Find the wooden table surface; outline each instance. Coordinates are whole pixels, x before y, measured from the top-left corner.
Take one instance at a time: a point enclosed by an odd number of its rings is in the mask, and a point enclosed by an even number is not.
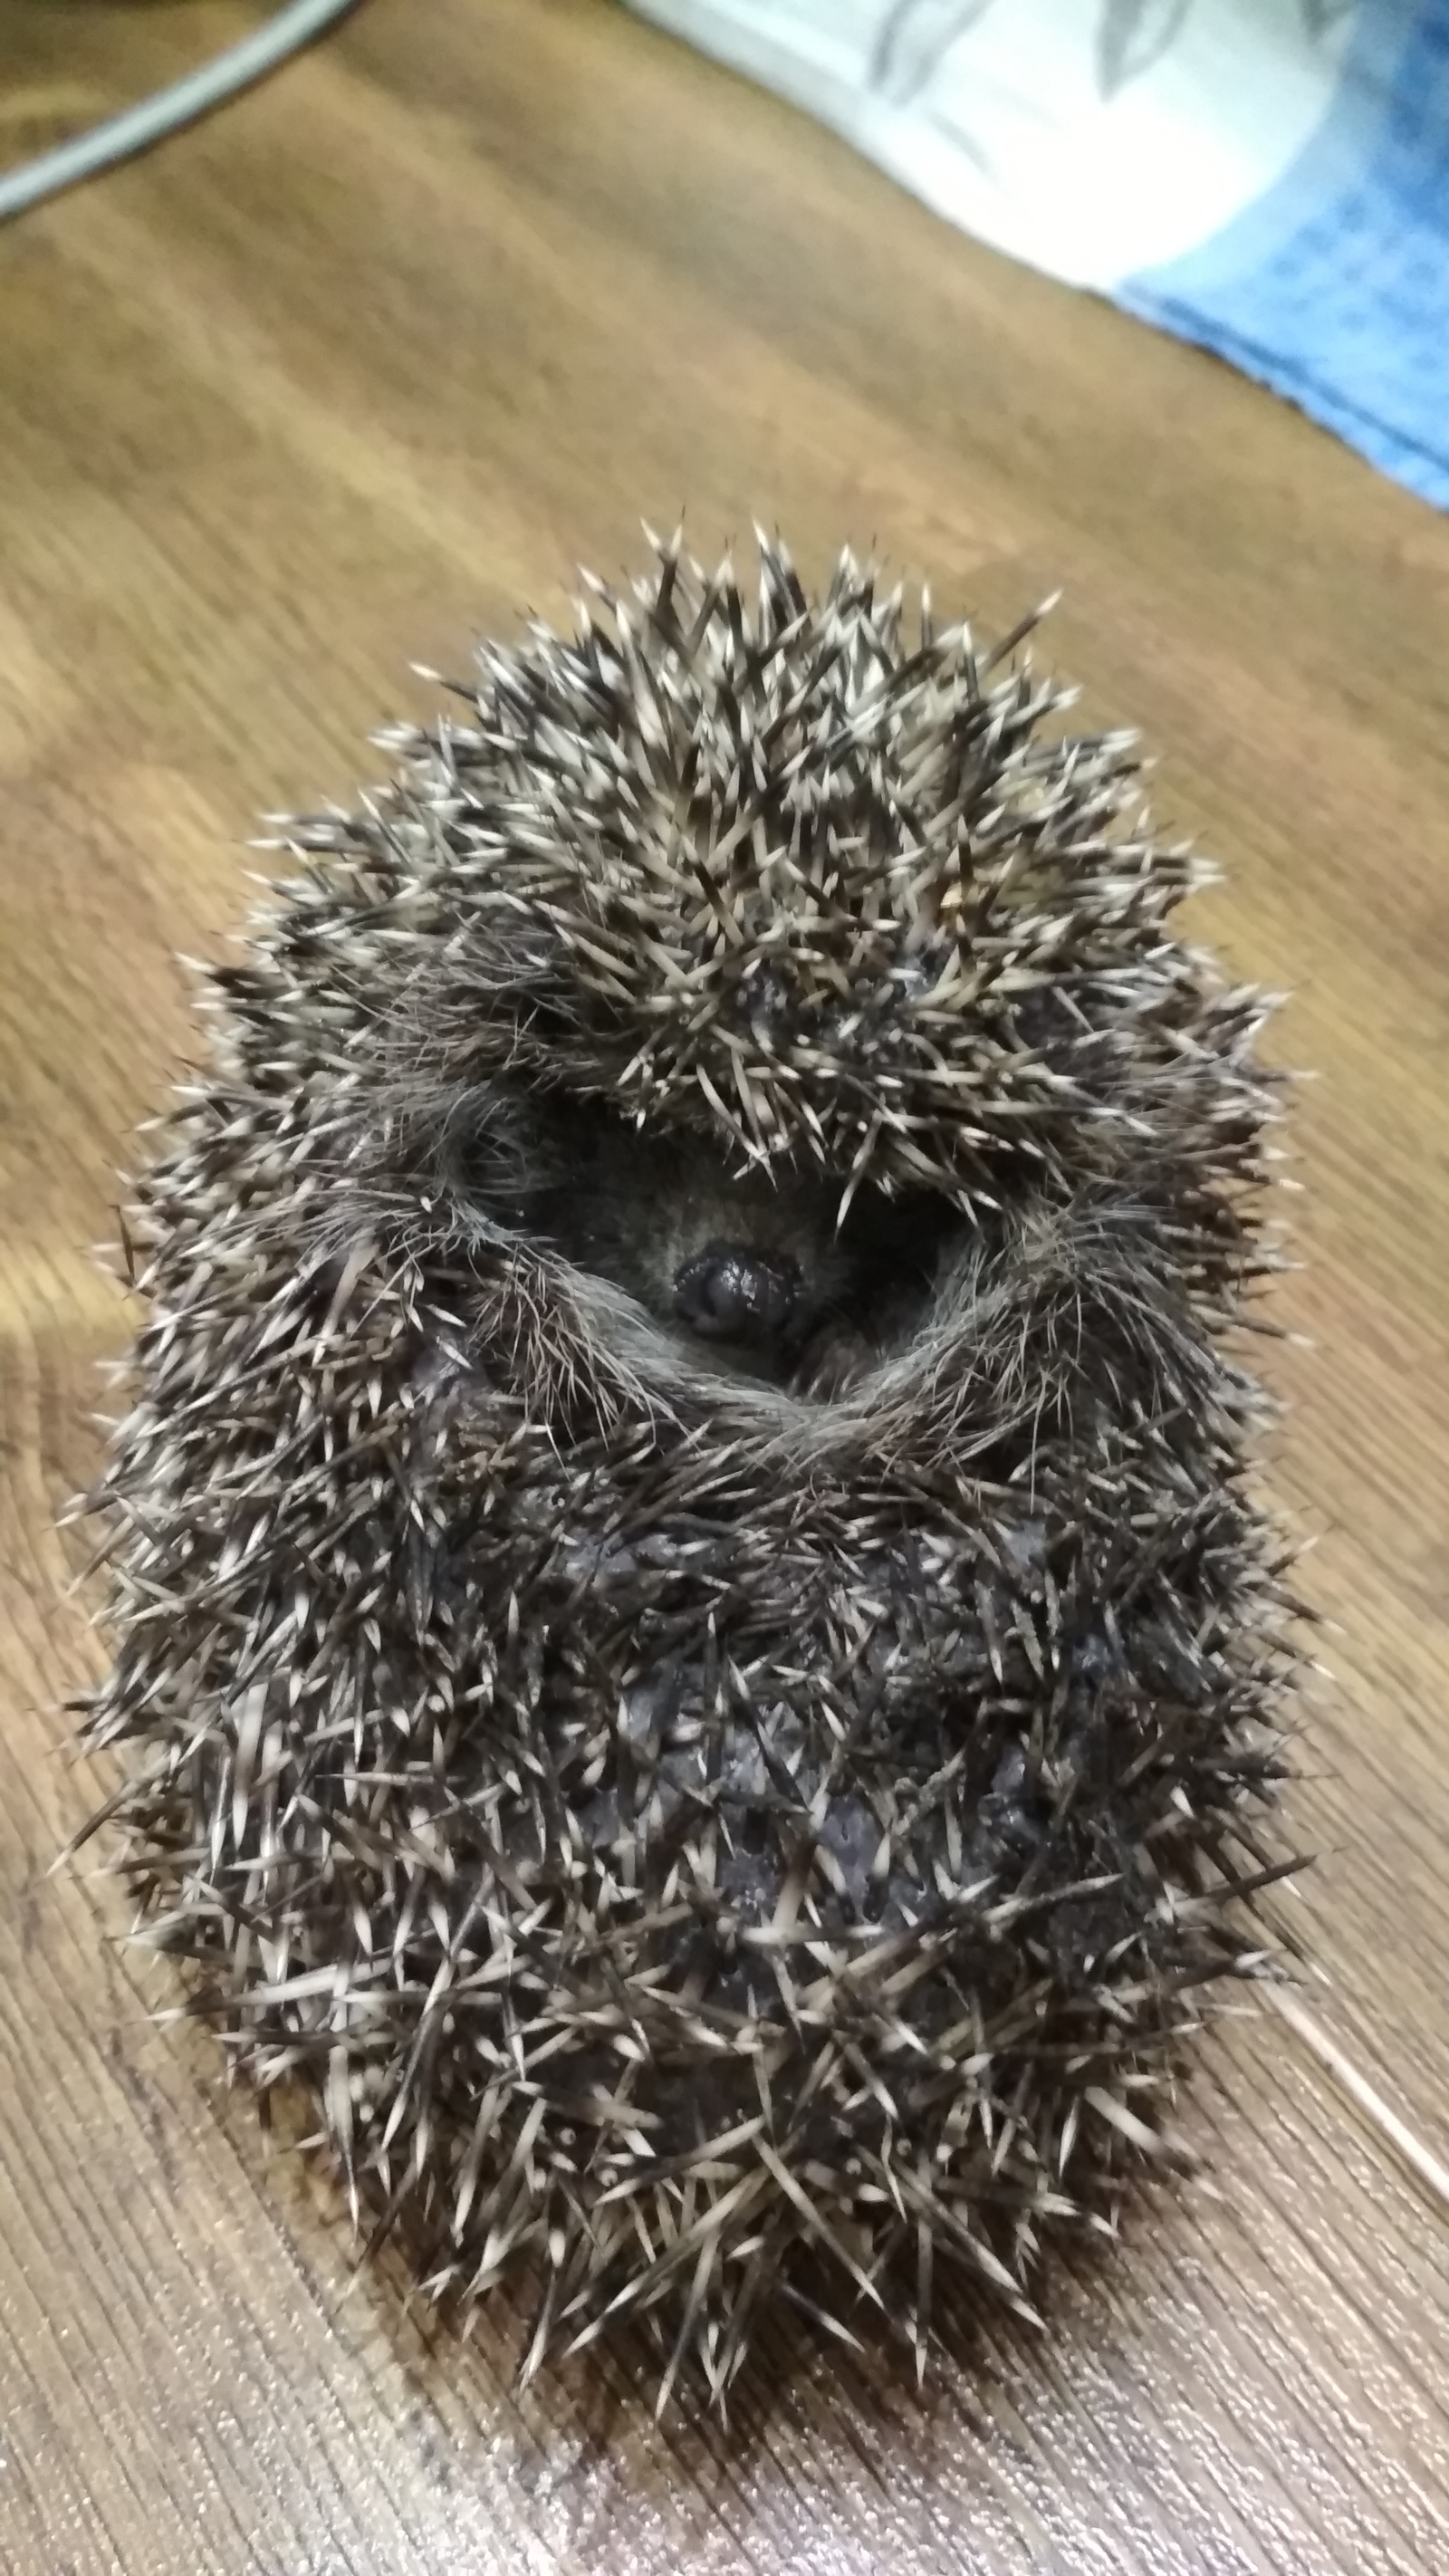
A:
[[[127,1338],[125,1305],[90,1271],[132,1125],[159,1097],[188,1029],[176,952],[214,951],[247,898],[245,839],[257,809],[311,803],[373,770],[367,728],[424,703],[409,661],[462,665],[472,633],[563,608],[576,557],[613,572],[684,502],[701,549],[777,520],[813,574],[848,537],[998,626],[1060,582],[1053,648],[1102,716],[1141,723],[1161,755],[1159,808],[1218,854],[1231,878],[1200,918],[1243,973],[1295,991],[1277,1045],[1318,1075],[1296,1107],[1298,1275],[1279,1308],[1312,1342],[1277,1365],[1292,1406],[1269,1472],[1314,1547],[1304,1580],[1329,1619],[1291,1816],[1319,1865],[1280,1910],[1309,1947],[1314,2014],[1432,2150],[1448,2156],[1449,1739],[1449,524],[1217,364],[959,240],[823,134],[599,0],[368,0],[336,38],[200,131],[0,233],[0,2220],[0,2566],[21,2576],[364,2576],[999,2570],[1355,2576],[1449,2567],[1449,2219],[1284,2024],[1259,2013],[1218,2027],[1180,2110],[1211,2171],[1137,2205],[1113,2259],[1054,2275],[1046,2335],[965,2338],[928,2396],[785,2339],[762,2353],[727,2437],[683,2414],[655,2427],[621,2359],[583,2363],[516,2400],[517,2319],[496,2309],[464,2347],[384,2269],[358,2278],[326,2177],[273,2155],[203,2038],[152,2021],[173,1988],[124,1947],[113,1886],[46,1872],[98,1785],[62,1757],[62,1703],[97,1663],[51,1511],[96,1461],[97,1363]],[[0,157],[15,157],[221,47],[250,22],[229,0],[0,0]]]

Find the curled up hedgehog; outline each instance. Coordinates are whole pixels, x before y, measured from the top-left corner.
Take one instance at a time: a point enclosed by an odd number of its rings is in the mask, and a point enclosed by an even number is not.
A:
[[[1293,1658],[1281,1547],[1246,1487],[1261,1397],[1223,1343],[1269,1256],[1257,1222],[1274,1088],[1253,1057],[1264,1008],[1168,931],[1195,865],[1149,837],[1129,735],[1078,736],[1018,648],[913,621],[848,554],[813,603],[780,546],[761,540],[757,596],[664,545],[628,593],[594,588],[575,635],[486,646],[460,718],[384,736],[397,775],[355,813],[288,827],[294,870],[212,989],[212,1052],[165,1126],[131,1220],[144,1299],[133,1402],[91,1506],[106,1514],[115,1662],[85,1709],[89,1745],[124,1748],[126,1777],[106,1808],[153,1940],[194,1965],[195,1999],[256,2085],[303,2079],[358,2208],[408,2223],[424,2280],[471,2300],[520,2271],[539,2301],[526,2364],[639,2318],[654,2330],[662,2398],[687,2360],[722,2399],[764,2305],[782,2295],[848,2337],[888,2325],[924,2354],[947,2269],[1023,2307],[1043,2231],[1110,2220],[1125,2169],[1160,2138],[1158,2106],[1205,1988],[1261,1955],[1244,1899],[1277,1871],[1265,1835]]]

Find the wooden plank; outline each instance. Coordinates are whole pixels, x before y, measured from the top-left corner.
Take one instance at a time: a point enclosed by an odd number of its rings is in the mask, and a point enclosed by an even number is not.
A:
[[[407,662],[463,666],[472,632],[562,607],[575,555],[613,571],[685,500],[700,548],[777,520],[814,575],[849,537],[998,626],[1062,581],[1053,648],[1100,716],[1142,723],[1163,757],[1159,804],[1229,870],[1200,919],[1245,974],[1297,989],[1276,1043],[1318,1073],[1295,1110],[1296,1245],[1307,1266],[1279,1302],[1317,1349],[1287,1351],[1273,1487],[1317,1544],[1308,1582],[1330,1622],[1292,1818],[1320,1865],[1282,1909],[1323,1975],[1313,2009],[1433,2151],[1448,2155],[1444,1697],[1449,1674],[1449,1066],[1449,526],[1225,369],[958,240],[824,135],[597,0],[369,0],[336,40],[161,154],[0,234],[0,1725],[0,2567],[24,2576],[236,2576],[236,2571],[829,2571],[1410,2571],[1449,2563],[1449,2237],[1440,2212],[1286,2028],[1236,2020],[1210,2038],[1181,2110],[1215,2177],[1144,2198],[1111,2258],[1059,2274],[1041,2338],[971,2321],[922,2405],[904,2384],[781,2337],[749,2376],[729,2436],[684,2417],[653,2426],[623,2357],[583,2362],[516,2400],[517,2319],[501,2307],[466,2346],[414,2304],[390,2265],[358,2280],[325,2178],[275,2156],[202,2037],[153,2025],[168,1979],[121,1947],[114,1891],[46,1871],[97,1785],[60,1758],[61,1702],[97,1661],[51,1515],[96,1458],[97,1361],[125,1342],[126,1308],[87,1268],[134,1121],[157,1102],[188,1031],[175,951],[214,953],[249,901],[244,843],[254,810],[344,793],[369,767],[366,728],[425,702]],[[0,153],[166,79],[248,23],[226,0],[163,11],[0,0]]]

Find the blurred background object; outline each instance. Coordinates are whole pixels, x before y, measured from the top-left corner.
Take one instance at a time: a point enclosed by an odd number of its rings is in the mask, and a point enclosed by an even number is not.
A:
[[[156,144],[235,97],[306,46],[355,6],[357,0],[290,0],[266,24],[199,67],[96,125],[66,118],[59,140],[48,137],[35,156],[0,172],[0,221],[18,215],[65,189],[96,176]]]
[[[1152,322],[1211,349],[1295,402],[1413,490],[1449,507],[1449,9],[1439,0],[930,0],[632,0],[644,14],[816,113],[937,210],[992,245],[1066,282],[1098,290]]]

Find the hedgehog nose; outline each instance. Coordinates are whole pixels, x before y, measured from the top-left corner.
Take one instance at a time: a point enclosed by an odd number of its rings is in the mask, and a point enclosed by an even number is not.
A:
[[[783,1333],[797,1312],[801,1282],[796,1264],[787,1258],[766,1255],[748,1247],[713,1245],[681,1266],[673,1283],[675,1310],[682,1321],[703,1338],[769,1340]]]

